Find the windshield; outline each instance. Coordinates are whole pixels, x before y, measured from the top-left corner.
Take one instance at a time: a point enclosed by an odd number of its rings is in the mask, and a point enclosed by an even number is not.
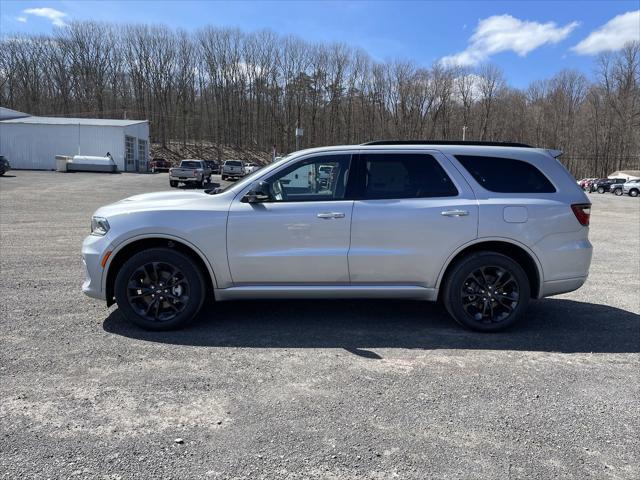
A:
[[[180,165],[180,168],[191,168],[196,169],[201,167],[201,163],[197,161],[182,161]]]

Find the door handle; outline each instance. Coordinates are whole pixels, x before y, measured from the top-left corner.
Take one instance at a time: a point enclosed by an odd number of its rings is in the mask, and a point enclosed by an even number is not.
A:
[[[452,210],[442,211],[440,215],[452,217],[468,216],[469,212],[466,210],[461,210],[455,209],[457,210]]]
[[[325,219],[344,218],[346,214],[339,212],[326,212],[324,213],[320,213],[316,214],[317,218]]]

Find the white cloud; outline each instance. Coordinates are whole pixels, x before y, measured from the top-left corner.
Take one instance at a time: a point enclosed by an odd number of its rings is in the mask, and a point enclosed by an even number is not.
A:
[[[640,10],[628,12],[617,16],[610,20],[599,28],[590,33],[587,37],[571,49],[579,54],[591,55],[606,51],[613,51],[621,49],[627,42],[634,41],[640,41]]]
[[[493,16],[480,20],[476,29],[470,38],[468,47],[464,51],[442,58],[442,63],[449,66],[472,66],[481,63],[494,54],[505,51],[513,51],[523,57],[537,48],[545,44],[555,44],[566,38],[580,23],[572,22],[562,27],[557,26],[556,22],[540,23],[529,21],[524,21],[505,14]]]
[[[27,22],[27,17],[23,16],[18,16],[17,19],[18,22],[25,23]]]
[[[66,24],[62,19],[67,16],[67,14],[58,10],[52,8],[46,7],[40,8],[31,8],[23,10],[22,13],[46,18],[50,20],[54,26],[66,26]]]

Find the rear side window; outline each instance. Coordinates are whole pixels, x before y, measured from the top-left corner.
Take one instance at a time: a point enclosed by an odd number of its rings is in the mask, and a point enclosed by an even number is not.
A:
[[[227,161],[226,160],[225,165],[230,166],[242,166],[242,163],[239,161]]]
[[[426,154],[390,154],[361,154],[361,160],[364,170],[364,183],[362,197],[366,199],[388,199],[441,197],[456,196],[458,192],[452,181],[434,157]]]
[[[533,165],[524,161],[509,158],[463,155],[455,155],[456,158],[481,186],[490,191],[502,193],[550,193],[557,191],[544,174]]]

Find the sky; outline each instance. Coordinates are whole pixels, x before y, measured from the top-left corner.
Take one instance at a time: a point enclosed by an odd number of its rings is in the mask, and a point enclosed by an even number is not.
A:
[[[488,61],[502,67],[509,84],[524,88],[534,80],[549,78],[564,68],[574,68],[590,76],[594,73],[596,55],[602,52],[619,50],[626,40],[640,40],[640,1],[615,0],[601,1],[380,1],[193,1],[145,0],[62,1],[0,0],[0,36],[8,36],[18,33],[48,33],[74,20],[93,20],[120,23],[159,23],[193,32],[206,25],[238,28],[246,32],[267,29],[286,35],[293,35],[311,42],[341,42],[363,49],[376,61],[409,60],[425,67],[437,62],[474,68]]]

